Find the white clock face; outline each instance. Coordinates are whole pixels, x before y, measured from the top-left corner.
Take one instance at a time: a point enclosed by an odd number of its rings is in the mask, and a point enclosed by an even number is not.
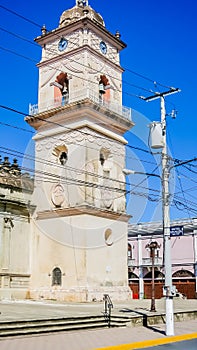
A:
[[[58,47],[59,51],[64,51],[66,48],[68,44],[68,42],[65,38],[61,38],[58,44]]]
[[[103,54],[106,54],[107,52],[107,46],[105,42],[103,41],[101,41],[100,44],[100,49]]]

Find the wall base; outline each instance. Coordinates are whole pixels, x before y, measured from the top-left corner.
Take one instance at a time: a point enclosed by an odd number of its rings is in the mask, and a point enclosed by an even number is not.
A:
[[[119,286],[112,287],[108,287],[88,288],[73,288],[69,290],[63,289],[42,289],[30,290],[25,294],[27,295],[26,299],[41,300],[54,300],[70,302],[84,302],[103,301],[103,295],[108,294],[113,301],[127,301],[132,299],[132,292],[129,287]]]

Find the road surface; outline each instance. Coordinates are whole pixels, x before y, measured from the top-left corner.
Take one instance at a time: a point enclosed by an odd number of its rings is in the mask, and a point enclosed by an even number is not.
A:
[[[145,349],[148,350],[197,350],[197,339],[193,339],[185,341],[184,341],[167,344],[155,346],[153,347],[149,347]]]

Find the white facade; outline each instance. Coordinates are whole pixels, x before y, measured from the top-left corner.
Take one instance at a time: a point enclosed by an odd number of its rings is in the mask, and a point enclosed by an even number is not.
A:
[[[129,216],[125,213],[125,181],[122,170],[125,166],[125,141],[123,134],[133,126],[129,110],[122,107],[122,69],[119,62],[119,51],[126,46],[120,39],[106,30],[102,18],[90,6],[86,7],[76,5],[73,9],[64,12],[60,19],[60,27],[49,33],[44,33],[35,40],[42,46],[42,58],[39,64],[39,99],[37,108],[31,108],[32,116],[25,119],[37,132],[34,138],[36,151],[35,174],[35,187],[33,198],[36,208],[33,218],[34,226],[29,297],[36,299],[42,298],[72,301],[82,301],[103,300],[103,293],[108,293],[113,300],[125,300],[132,297],[128,284],[127,253],[127,236]],[[62,87],[57,79],[59,73],[66,77]]]

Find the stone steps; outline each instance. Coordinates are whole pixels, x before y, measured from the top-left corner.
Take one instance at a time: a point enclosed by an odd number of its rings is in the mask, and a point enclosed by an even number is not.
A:
[[[104,313],[97,315],[91,315],[70,317],[52,318],[29,319],[23,320],[9,321],[0,321],[0,338],[7,337],[25,335],[34,335],[39,334],[81,330],[90,329],[108,328],[109,327],[107,318],[105,317]],[[127,315],[121,314],[113,314],[112,312],[111,318],[110,327],[130,327],[143,326],[147,327],[156,324],[165,323],[165,313],[159,314],[160,313],[152,314],[144,314],[138,311],[138,314]],[[174,320],[179,321],[193,319],[197,319],[197,311],[188,311],[184,312],[174,312]]]
[[[103,315],[94,316],[86,316],[82,317],[62,318],[40,319],[18,321],[12,321],[0,322],[0,337],[26,335],[38,334],[45,333],[67,331],[82,330],[86,329],[105,328],[109,327],[107,321]],[[113,327],[125,327],[130,320],[130,318],[126,317],[116,316],[112,316],[110,326]]]

